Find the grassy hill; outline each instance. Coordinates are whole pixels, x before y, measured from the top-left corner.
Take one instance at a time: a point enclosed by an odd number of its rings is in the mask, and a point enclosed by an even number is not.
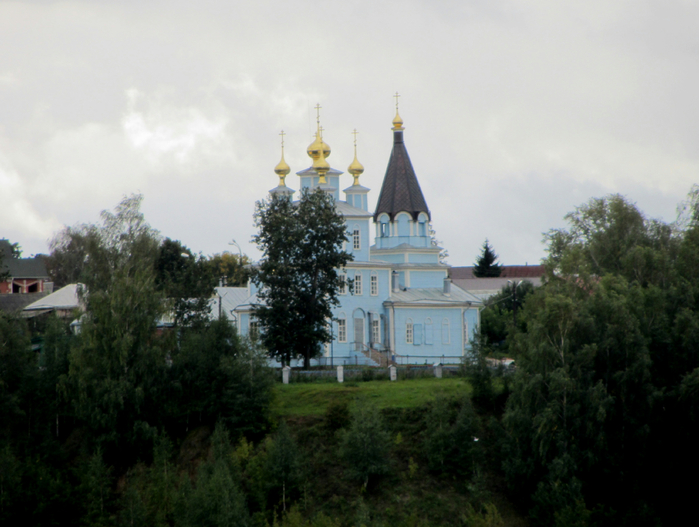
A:
[[[324,518],[332,518],[340,525],[388,526],[393,525],[431,526],[448,525],[502,525],[523,526],[528,524],[507,498],[496,469],[498,463],[493,442],[483,424],[490,416],[476,412],[474,425],[478,439],[468,471],[461,471],[454,467],[436,469],[430,461],[429,442],[435,439],[434,424],[435,414],[446,415],[451,427],[462,406],[470,404],[471,386],[462,378],[451,377],[440,379],[425,377],[394,382],[378,381],[335,383],[328,382],[276,384],[272,415],[276,422],[285,421],[295,439],[303,466],[303,480],[291,497],[295,507],[285,525],[323,525]],[[365,404],[379,409],[388,435],[388,470],[383,476],[373,479],[366,488],[349,477],[349,462],[341,453],[342,438],[351,425],[353,411]]]
[[[384,380],[380,381],[333,383],[297,383],[285,385],[279,384],[275,386],[275,397],[272,409],[272,416],[290,418],[304,416],[319,416],[325,413],[330,404],[347,403],[351,409],[359,402],[369,403],[381,409],[389,408],[402,409],[421,407],[434,400],[436,396],[456,396],[470,393],[471,387],[462,378],[446,378],[440,379],[426,377],[403,381],[389,382]]]

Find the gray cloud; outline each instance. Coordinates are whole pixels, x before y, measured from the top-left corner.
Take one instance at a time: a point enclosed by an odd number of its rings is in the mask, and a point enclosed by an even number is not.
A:
[[[21,243],[27,253],[46,252],[46,239],[62,225],[95,220],[101,209],[114,207],[124,193],[144,192],[144,211],[153,227],[203,253],[222,252],[235,237],[250,255],[254,202],[277,184],[273,169],[279,158],[279,129],[286,130],[286,157],[294,172],[310,165],[305,150],[315,125],[313,106],[320,101],[326,141],[332,146],[331,164],[343,171],[352,160],[352,130],[357,127],[359,156],[366,169],[361,182],[372,189],[375,203],[391,147],[392,93],[399,91],[408,147],[441,240],[449,250],[453,266],[471,264],[487,236],[505,263],[536,263],[544,254],[540,233],[563,224],[563,215],[591,197],[619,191],[651,216],[674,220],[675,206],[699,178],[699,105],[697,101],[699,38],[693,26],[699,7],[692,2],[592,1],[522,3],[511,1],[430,2],[410,1],[328,3],[265,1],[246,5],[214,0],[193,5],[189,2],[43,2],[0,4],[0,196],[0,235]],[[287,182],[298,189],[294,175]]]

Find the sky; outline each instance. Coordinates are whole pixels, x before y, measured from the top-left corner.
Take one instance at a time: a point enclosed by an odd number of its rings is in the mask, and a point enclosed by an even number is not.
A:
[[[593,198],[619,192],[651,218],[673,221],[679,204],[699,178],[699,2],[631,0],[537,1],[496,0],[274,1],[93,1],[0,1],[0,236],[22,245],[24,256],[48,252],[48,240],[64,226],[98,221],[100,210],[113,209],[124,196],[141,192],[146,220],[164,235],[206,255],[238,249],[228,244],[234,239],[251,259],[261,256],[252,243],[254,203],[279,183],[273,170],[280,157],[280,130],[285,132],[285,157],[292,170],[286,185],[299,189],[297,173],[312,164],[305,151],[315,130],[315,105],[320,103],[325,142],[331,146],[330,165],[345,172],[353,157],[353,129],[357,129],[357,156],[366,169],[359,182],[370,189],[370,211],[375,207],[392,146],[391,123],[398,91],[407,148],[432,215],[432,224],[453,266],[473,265],[486,237],[504,265],[538,264],[546,253],[542,233],[566,226],[564,215]],[[349,187],[353,179],[345,173],[340,188]]]

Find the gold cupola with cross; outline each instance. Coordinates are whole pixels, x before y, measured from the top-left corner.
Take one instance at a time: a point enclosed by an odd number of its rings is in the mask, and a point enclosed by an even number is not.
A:
[[[284,155],[284,140],[285,132],[282,130],[279,135],[281,136],[281,159],[273,171],[279,176],[279,185],[270,191],[271,194],[280,194],[291,195],[294,191],[286,186],[285,180],[290,171],[290,167],[285,160]]]
[[[357,155],[357,130],[355,129],[352,133],[354,137],[354,158],[347,171],[354,177],[353,185],[344,190],[347,203],[354,207],[368,212],[368,193],[370,189],[360,185],[359,180],[360,175],[364,172],[364,167],[359,161]]]

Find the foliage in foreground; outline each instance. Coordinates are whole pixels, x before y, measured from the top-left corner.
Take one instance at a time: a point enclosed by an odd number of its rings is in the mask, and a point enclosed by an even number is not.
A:
[[[509,344],[517,358],[517,371],[502,422],[504,435],[502,463],[514,496],[520,496],[537,525],[569,525],[573,517],[579,525],[654,525],[662,521],[673,524],[684,504],[691,502],[687,488],[675,475],[699,469],[696,456],[687,455],[699,439],[696,420],[697,392],[687,391],[699,372],[699,280],[696,272],[699,255],[699,219],[696,215],[683,229],[645,218],[635,207],[618,195],[592,200],[567,216],[571,228],[549,232],[548,284],[529,296],[522,314],[522,327],[511,334]]]
[[[333,197],[318,189],[311,191],[304,189],[299,203],[293,203],[289,196],[275,195],[256,204],[255,223],[260,232],[252,238],[264,254],[253,276],[253,280],[259,288],[258,294],[261,304],[256,309],[255,314],[264,330],[260,338],[268,352],[282,363],[288,364],[291,359],[304,358],[304,368],[310,367],[310,359],[318,355],[321,344],[331,341],[332,335],[327,323],[332,317],[331,307],[339,304],[338,295],[341,278],[338,271],[353,257],[342,249],[342,244],[347,241],[344,219],[336,210]]]

